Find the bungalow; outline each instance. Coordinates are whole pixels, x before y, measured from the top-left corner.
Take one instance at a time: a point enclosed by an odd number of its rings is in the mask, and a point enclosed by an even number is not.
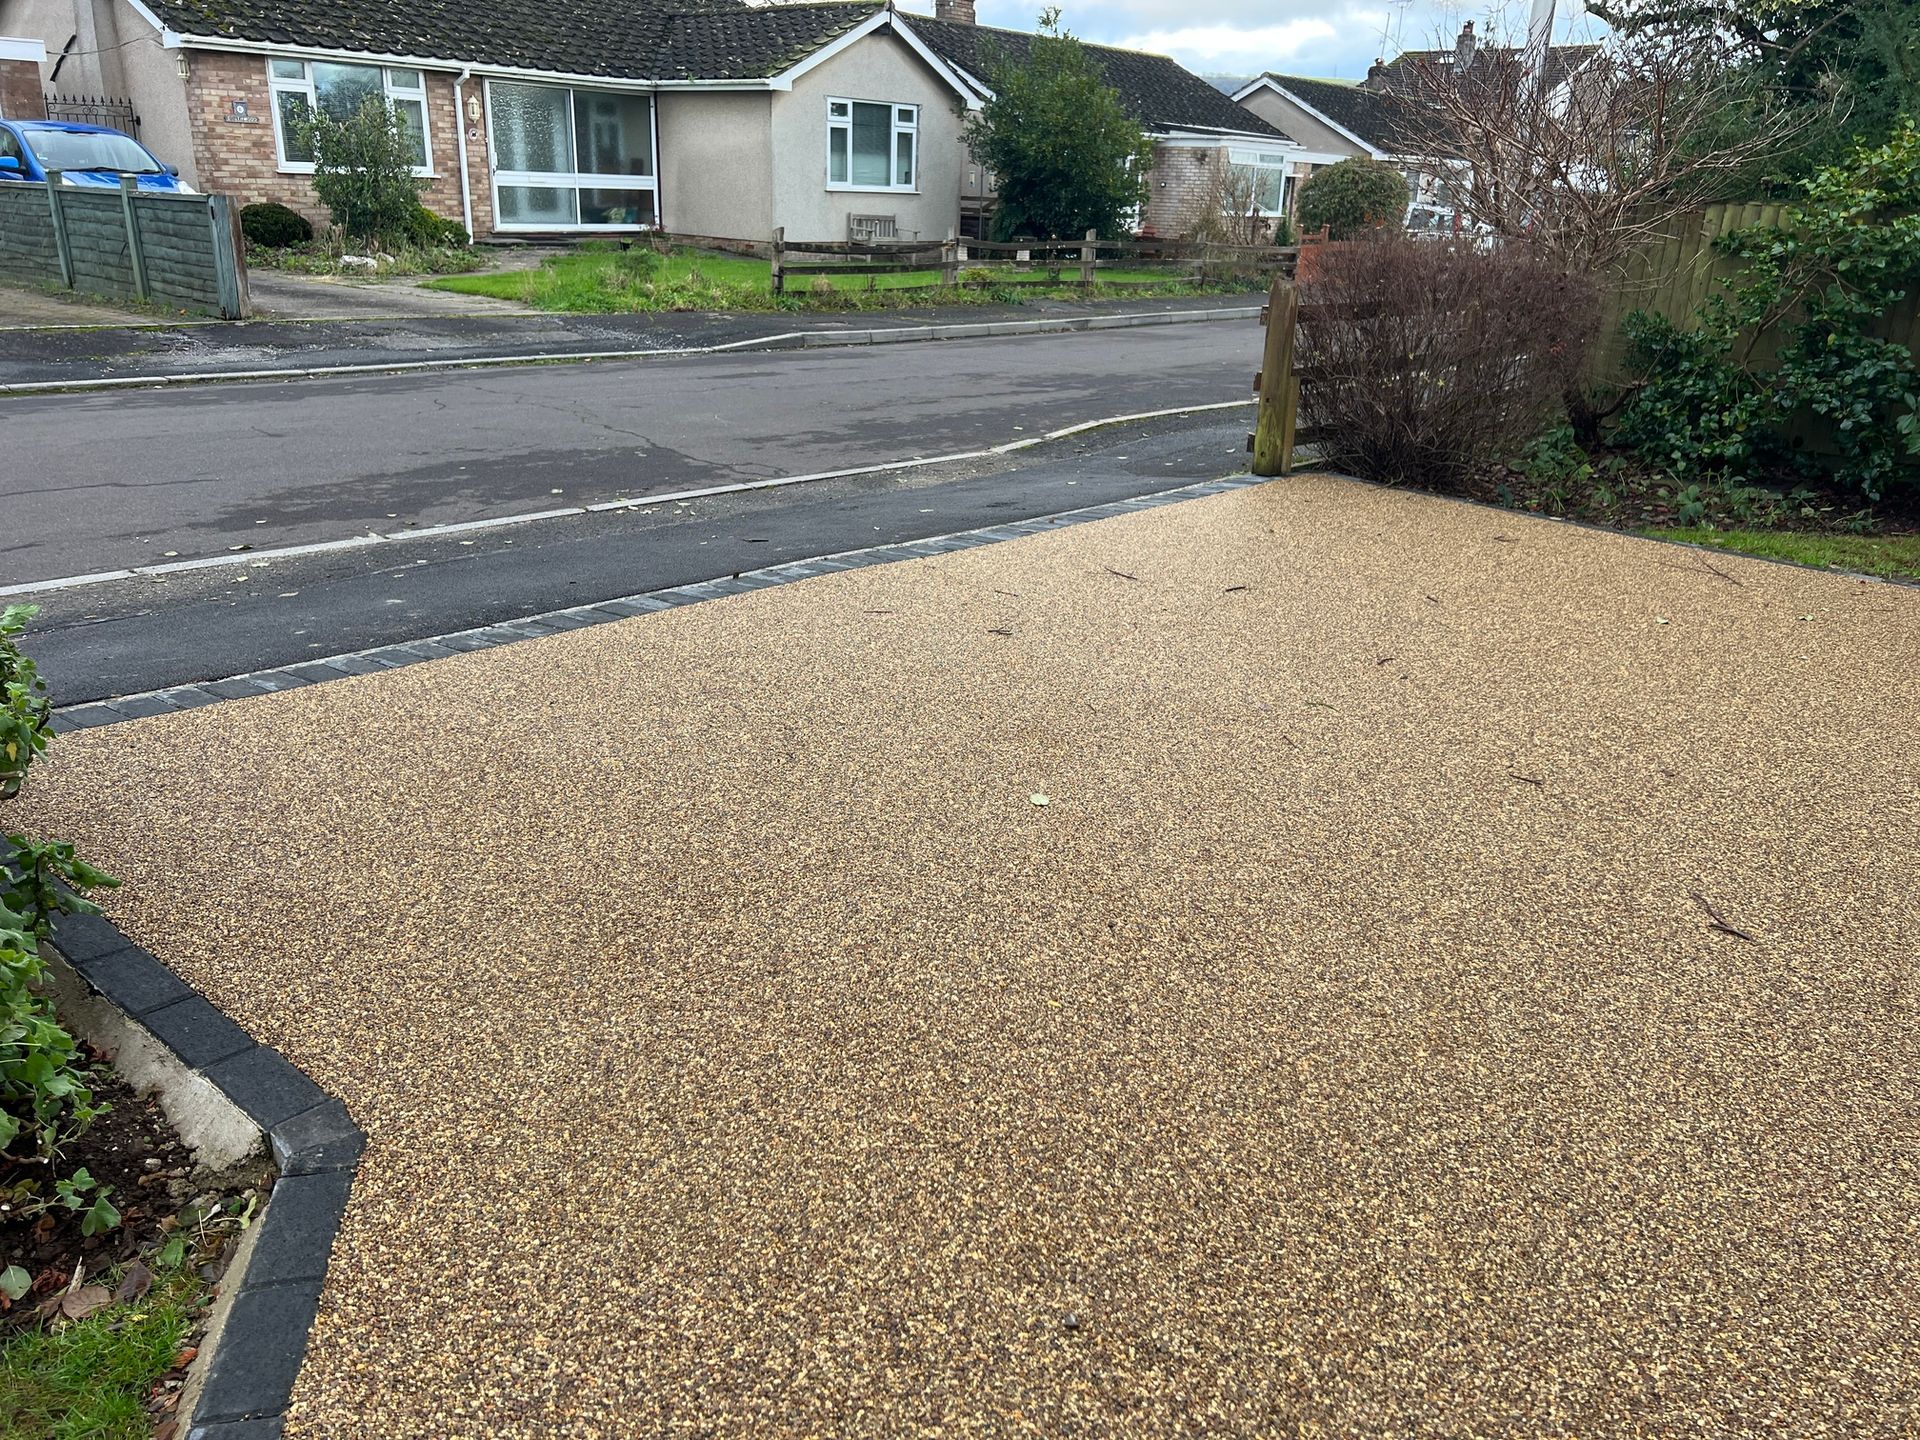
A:
[[[1521,50],[1479,43],[1473,20],[1467,20],[1452,49],[1405,51],[1390,62],[1377,60],[1359,84],[1271,73],[1257,77],[1234,93],[1232,99],[1253,114],[1288,131],[1319,164],[1363,156],[1396,166],[1409,182],[1408,228],[1419,232],[1446,232],[1459,226],[1445,176],[1422,166],[1416,139],[1421,88],[1444,76],[1452,83],[1471,83],[1473,78],[1519,62]],[[1601,48],[1596,45],[1549,46],[1544,56],[1544,76],[1550,98],[1578,82],[1579,71]]]
[[[1168,57],[1089,43],[1086,47],[1124,107],[1154,142],[1154,159],[1148,178],[1148,199],[1139,220],[1141,234],[1179,236],[1193,225],[1203,207],[1216,200],[1214,180],[1230,164],[1252,177],[1262,216],[1272,219],[1286,213],[1287,179],[1298,162],[1299,148],[1280,127],[1235,105],[1230,98]],[[992,95],[987,78],[996,62],[1024,62],[1034,38],[1030,33],[976,25],[972,0],[937,0],[935,17],[902,16],[968,86],[975,100],[983,101]],[[993,200],[992,177],[968,157],[962,195],[963,228],[976,236]]]
[[[572,0],[563,16],[509,0],[96,0],[0,0],[0,31],[45,42],[47,88],[55,95],[128,96],[144,142],[198,188],[288,204],[319,219],[311,156],[291,120],[316,108],[342,114],[379,95],[394,107],[414,141],[425,204],[482,238],[572,235],[664,228],[685,235],[764,241],[777,226],[802,239],[844,238],[855,229],[940,238],[960,225],[963,190],[981,207],[989,186],[965,153],[963,119],[991,94],[981,77],[990,43],[1016,51],[1032,37],[973,26],[971,0],[936,0],[934,17],[903,14],[886,1],[748,6],[743,0]],[[1147,229],[1176,229],[1212,165],[1285,147],[1285,137],[1167,59],[1099,48],[1110,78],[1159,143]]]

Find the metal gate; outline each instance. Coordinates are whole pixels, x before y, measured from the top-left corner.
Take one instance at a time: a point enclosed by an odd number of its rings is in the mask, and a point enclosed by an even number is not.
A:
[[[47,94],[45,100],[48,120],[97,125],[117,129],[137,137],[140,121],[130,98],[95,96],[63,96]]]

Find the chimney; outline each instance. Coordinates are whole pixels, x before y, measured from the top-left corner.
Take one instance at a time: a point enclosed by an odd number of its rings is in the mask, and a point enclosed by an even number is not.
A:
[[[976,23],[975,0],[935,0],[935,19],[971,25]]]
[[[1455,59],[1457,67],[1463,72],[1470,67],[1474,58],[1477,46],[1473,20],[1469,19],[1464,22],[1456,44]]]
[[[1376,57],[1368,70],[1362,88],[1377,90],[1385,88],[1385,78],[1387,74],[1387,68],[1382,58]]]

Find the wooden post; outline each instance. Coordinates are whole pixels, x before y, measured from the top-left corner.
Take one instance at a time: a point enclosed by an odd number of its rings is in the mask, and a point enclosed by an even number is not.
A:
[[[784,227],[774,227],[772,238],[770,266],[771,266],[771,291],[777,295],[783,293],[783,271]]]
[[[956,229],[950,227],[948,235],[942,246],[942,259],[940,277],[941,287],[950,288],[956,286],[958,282],[961,251]]]
[[[1258,402],[1256,429],[1251,439],[1253,452],[1252,471],[1257,476],[1280,476],[1290,473],[1292,443],[1296,428],[1298,386],[1294,376],[1295,335],[1298,311],[1298,292],[1291,282],[1276,274],[1271,287],[1265,316],[1266,336],[1261,370],[1256,379]]]
[[[1083,286],[1090,287],[1094,284],[1096,269],[1095,265],[1098,234],[1097,229],[1087,229],[1080,253],[1080,281]]]
[[[224,319],[237,320],[246,318],[247,300],[244,267],[244,251],[240,238],[237,211],[228,195],[214,194],[206,197],[220,313]]]
[[[131,268],[137,296],[144,302],[150,299],[150,288],[145,263],[144,251],[135,204],[137,181],[132,175],[121,175],[119,186]]]
[[[65,220],[61,191],[63,183],[62,170],[47,170],[47,188],[54,239],[63,283],[68,290],[75,287],[75,277],[72,253]]]

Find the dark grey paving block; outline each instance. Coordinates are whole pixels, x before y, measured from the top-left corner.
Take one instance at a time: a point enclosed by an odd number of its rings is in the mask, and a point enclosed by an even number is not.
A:
[[[244,1287],[235,1298],[217,1346],[195,1415],[198,1423],[274,1415],[284,1411],[305,1350],[321,1287],[318,1280],[259,1287]]]
[[[472,642],[467,649],[488,649],[519,642],[531,637],[526,632],[515,630],[505,625],[496,625],[465,633]],[[450,643],[454,637],[442,637],[442,643]]]
[[[284,1416],[275,1416],[196,1424],[187,1434],[187,1440],[282,1440],[284,1433]]]
[[[346,654],[329,658],[327,663],[338,669],[354,674],[376,673],[389,667],[359,654]]]
[[[88,914],[66,914],[55,917],[51,938],[54,945],[76,968],[83,969],[100,957],[128,948],[133,943],[103,916]]]
[[[299,1114],[273,1127],[270,1135],[275,1163],[284,1175],[306,1174],[345,1170],[351,1172],[364,1150],[365,1138],[340,1101],[335,1098]]]
[[[217,702],[220,698],[201,685],[188,685],[175,687],[157,692],[155,698],[171,704],[180,710],[198,708]]]
[[[594,623],[609,623],[631,618],[631,613],[616,609],[609,603],[594,606],[583,613],[591,617]]]
[[[670,607],[670,603],[651,596],[636,596],[623,598],[605,602],[598,608],[627,617],[653,613]]]
[[[699,591],[698,587],[686,587],[659,592],[654,596],[668,606],[678,606],[698,602],[712,597]]]
[[[556,631],[563,631],[589,627],[597,624],[604,623],[606,618],[587,611],[565,611],[534,617],[537,622],[549,626]]]
[[[263,691],[271,692],[301,687],[311,682],[309,677],[288,669],[258,672],[248,677],[261,687]]]
[[[259,1125],[268,1131],[321,1104],[328,1098],[313,1081],[272,1049],[258,1046],[205,1068],[204,1073]]]
[[[261,685],[251,676],[241,676],[207,683],[203,688],[211,693],[224,699],[238,699],[268,693],[268,687]]]
[[[329,660],[315,660],[301,663],[287,667],[275,673],[287,676],[296,677],[309,683],[322,683],[343,678],[347,672],[335,665]]]
[[[129,718],[147,718],[176,712],[179,707],[155,695],[147,695],[121,698],[108,702],[112,709]]]
[[[102,704],[90,703],[62,710],[59,715],[71,728],[82,729],[121,721],[124,716]]]
[[[190,997],[193,991],[146,949],[131,947],[105,955],[77,968],[92,985],[130,1015],[140,1016]]]
[[[351,1171],[283,1177],[273,1187],[246,1272],[245,1285],[251,1287],[297,1281],[319,1281],[326,1275],[331,1246],[345,1208],[353,1179]]]
[[[558,632],[568,627],[553,623],[545,617],[530,617],[508,622],[491,628],[498,631],[503,631],[520,638],[538,638]]]
[[[378,669],[384,670],[398,668],[417,663],[421,660],[422,656],[411,649],[396,645],[383,647],[361,653],[361,658],[369,662]]]
[[[419,659],[441,659],[461,652],[460,648],[444,643],[440,640],[422,640],[407,642],[397,648]]]
[[[140,1017],[147,1028],[191,1067],[203,1070],[254,1047],[255,1043],[245,1031],[198,995],[191,996],[151,1011]]]
[[[86,727],[71,720],[64,714],[56,713],[50,718],[48,727],[51,733],[57,736],[63,734]]]

